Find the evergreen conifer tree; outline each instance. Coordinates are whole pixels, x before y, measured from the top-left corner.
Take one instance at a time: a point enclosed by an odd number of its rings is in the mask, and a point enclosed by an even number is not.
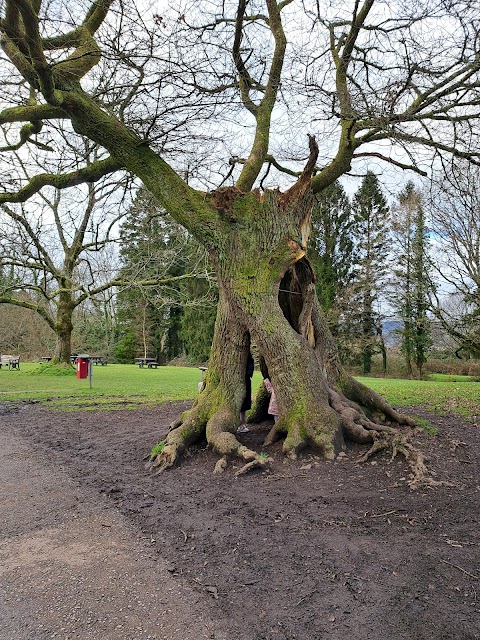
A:
[[[398,205],[393,210],[392,228],[395,246],[393,272],[394,279],[390,285],[390,301],[393,309],[402,320],[402,327],[399,331],[401,338],[401,349],[405,359],[407,375],[413,376],[412,362],[416,365],[418,378],[422,376],[422,370],[427,358],[428,350],[431,344],[430,329],[427,312],[429,304],[429,292],[432,286],[429,274],[428,236],[421,196],[412,182],[408,182],[404,190],[398,196]]]
[[[353,199],[352,207],[354,218],[355,239],[356,243],[354,265],[355,271],[352,289],[350,319],[352,333],[359,338],[361,355],[364,375],[370,373],[372,368],[372,359],[376,346],[382,347],[381,329],[382,319],[379,309],[381,292],[386,278],[389,228],[389,208],[376,176],[373,172],[368,171]]]
[[[211,344],[215,312],[215,296],[208,296],[209,286],[204,277],[194,277],[183,280],[174,281],[167,285],[157,285],[153,282],[159,273],[177,279],[189,273],[194,275],[199,263],[205,262],[204,252],[188,233],[171,219],[147,191],[141,189],[122,228],[122,247],[120,253],[123,266],[119,277],[131,281],[132,285],[119,293],[117,305],[120,335],[115,351],[117,359],[129,363],[136,355],[153,356],[161,363],[181,355],[191,355],[194,360],[205,360],[208,355],[205,343]],[[189,321],[184,317],[189,304],[195,304],[197,311],[201,308],[204,317],[196,334],[189,329]],[[147,284],[151,280],[153,284],[135,285],[140,281]]]
[[[336,181],[315,197],[315,202],[312,212],[312,234],[309,247],[309,258],[315,270],[317,278],[316,287],[319,301],[328,318],[330,326],[334,333],[338,333],[338,324],[341,311],[339,307],[339,298],[352,276],[351,261],[354,247],[352,226],[353,220],[349,198],[341,184]]]

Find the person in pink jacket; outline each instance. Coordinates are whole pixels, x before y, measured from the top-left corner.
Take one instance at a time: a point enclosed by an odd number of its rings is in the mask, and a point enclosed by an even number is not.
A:
[[[270,400],[268,408],[268,413],[274,417],[274,422],[278,421],[278,410],[276,398],[272,383],[270,381],[267,377],[264,380],[264,384],[266,388],[270,395]]]

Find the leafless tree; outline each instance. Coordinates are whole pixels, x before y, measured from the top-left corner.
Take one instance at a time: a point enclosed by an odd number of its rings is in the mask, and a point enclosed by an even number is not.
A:
[[[464,162],[458,162],[446,173],[436,179],[430,194],[433,238],[437,247],[436,262],[437,277],[442,285],[433,302],[435,316],[442,326],[456,342],[459,352],[480,358],[480,182],[479,169]]]
[[[70,364],[72,332],[74,327],[74,312],[82,304],[96,302],[107,292],[112,295],[121,288],[136,286],[146,288],[164,284],[183,278],[160,277],[162,270],[158,268],[156,276],[146,279],[140,272],[119,274],[119,264],[114,252],[108,250],[118,239],[118,225],[127,211],[122,184],[115,175],[106,176],[97,182],[74,187],[65,192],[51,187],[42,190],[37,197],[20,204],[2,204],[0,211],[0,270],[9,275],[0,284],[0,304],[7,304],[32,310],[42,317],[57,337],[53,361]],[[108,265],[105,259],[109,253]]]
[[[48,326],[39,315],[28,310],[8,305],[0,305],[0,353],[5,354],[13,354],[28,358],[35,358],[44,353],[49,354],[55,345],[54,335]]]
[[[314,273],[304,257],[310,229],[311,195],[372,158],[424,174],[432,158],[462,157],[478,164],[479,66],[479,16],[476,1],[462,0],[456,3],[400,0],[386,4],[374,0],[293,4],[292,0],[239,0],[228,2],[186,2],[159,15],[127,1],[95,0],[74,5],[36,0],[2,0],[4,106],[0,118],[7,135],[5,150],[48,154],[50,123],[64,121],[77,135],[93,141],[106,153],[93,164],[36,176],[24,182],[4,181],[1,202],[22,202],[47,185],[63,188],[82,182],[91,182],[120,169],[138,176],[166,210],[208,249],[215,265],[221,295],[206,384],[191,410],[175,423],[154,463],[161,470],[175,463],[188,445],[204,435],[221,457],[218,470],[224,468],[228,456],[239,456],[249,467],[264,464],[264,459],[238,441],[235,434],[245,390],[245,372],[250,342],[254,340],[275,389],[281,415],[266,442],[285,435],[284,452],[294,457],[305,445],[317,446],[327,458],[334,458],[347,436],[372,445],[370,453],[383,447],[394,433],[398,450],[411,459],[417,477],[422,475],[423,463],[393,426],[410,424],[381,398],[344,373],[314,294]],[[303,151],[307,132],[318,135],[310,138],[310,155]],[[289,187],[283,192],[265,187],[280,182]],[[301,294],[279,296],[279,287]]]

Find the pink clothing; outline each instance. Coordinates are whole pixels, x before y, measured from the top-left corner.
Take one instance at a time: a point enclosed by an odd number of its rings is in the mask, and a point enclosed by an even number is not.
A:
[[[268,378],[265,378],[264,381],[265,386],[270,395],[270,400],[268,408],[268,413],[274,416],[278,416],[278,410],[276,398],[273,386]]]

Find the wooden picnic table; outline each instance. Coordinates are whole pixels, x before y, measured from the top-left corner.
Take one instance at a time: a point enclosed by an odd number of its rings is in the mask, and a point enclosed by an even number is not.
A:
[[[20,355],[7,355],[3,354],[5,355],[0,355],[0,370],[3,365],[8,366],[8,370],[15,369],[20,370]]]
[[[139,357],[141,358],[135,358],[135,363],[138,364],[139,368],[144,368],[142,367],[146,366],[149,368],[156,368],[161,365],[159,365],[155,358]]]
[[[99,364],[103,366],[105,366],[108,364],[107,360],[105,356],[98,355],[94,356],[87,355],[83,355],[84,359],[88,359],[92,364]],[[71,355],[70,359],[73,364],[76,364],[77,360],[81,356],[77,354],[73,354],[75,355]]]

